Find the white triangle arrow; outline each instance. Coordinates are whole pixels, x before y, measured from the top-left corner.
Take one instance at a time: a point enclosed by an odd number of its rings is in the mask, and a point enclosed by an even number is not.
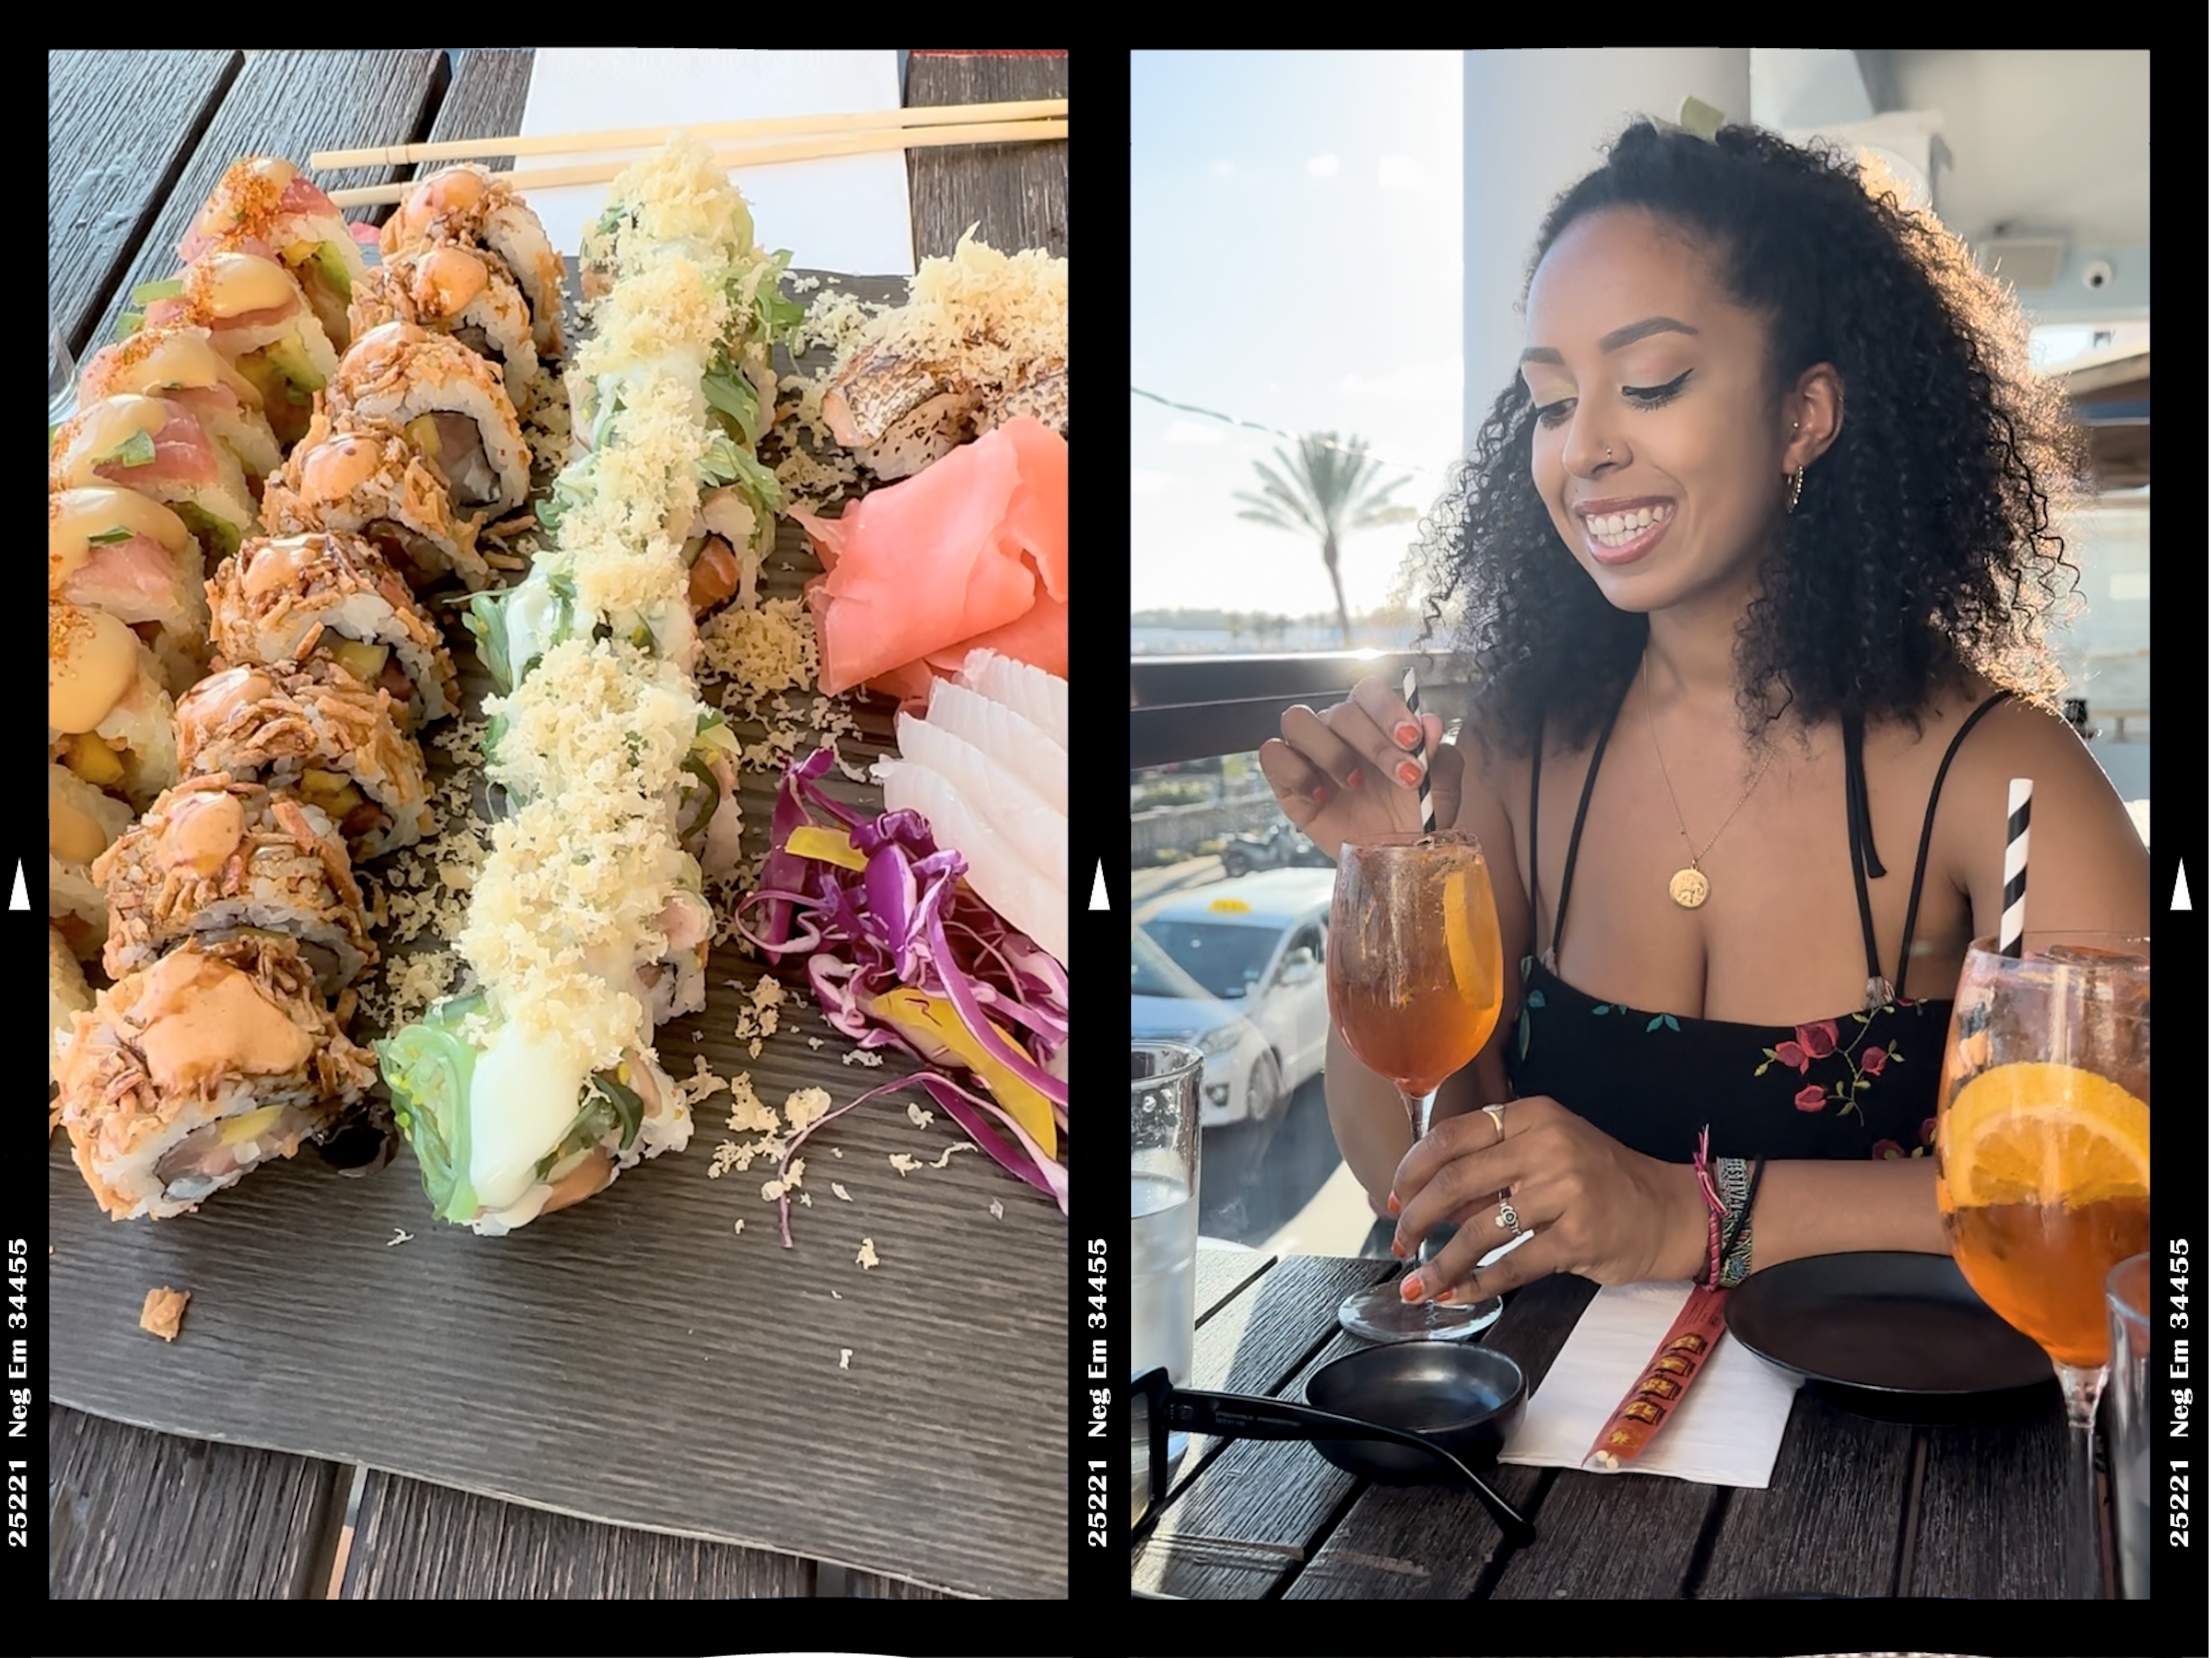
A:
[[[2171,908],[2176,910],[2187,910],[2191,909],[2185,878],[2185,865],[2177,865],[2177,881]]]
[[[29,908],[22,862],[19,859],[15,875],[9,905],[10,910],[24,910]]]
[[[1110,908],[1103,880],[1103,864],[1102,859],[1097,865],[1094,885],[1089,908],[1094,911]]]

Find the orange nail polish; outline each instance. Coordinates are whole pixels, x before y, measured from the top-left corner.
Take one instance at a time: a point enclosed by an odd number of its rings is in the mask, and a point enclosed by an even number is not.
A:
[[[1418,1301],[1422,1298],[1423,1286],[1421,1275],[1418,1271],[1407,1275],[1401,1282],[1401,1291],[1402,1298],[1407,1302]]]
[[[1394,1238],[1391,1245],[1391,1248],[1394,1254],[1401,1260],[1407,1258],[1407,1253],[1406,1248],[1402,1243]]]
[[[1364,774],[1361,770],[1355,768],[1347,776],[1346,781],[1348,787],[1357,789],[1363,786]]]
[[[1409,760],[1400,764],[1396,769],[1396,778],[1401,785],[1410,787],[1415,785],[1419,780],[1421,774],[1419,767]]]
[[[1419,726],[1410,721],[1399,723],[1393,733],[1399,746],[1411,750],[1419,744],[1422,735]]]
[[[1316,804],[1326,804],[1332,796],[1333,791],[1330,786],[1324,782],[1315,788],[1311,797]]]
[[[1395,1215],[1400,1212],[1401,1207],[1401,1203],[1393,1192],[1388,1199],[1388,1207],[1390,1212]]]

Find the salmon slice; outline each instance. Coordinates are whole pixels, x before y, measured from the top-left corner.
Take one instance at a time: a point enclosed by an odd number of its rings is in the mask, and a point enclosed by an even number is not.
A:
[[[191,614],[195,598],[204,604],[204,595],[185,590],[175,561],[166,548],[149,536],[135,535],[125,542],[92,547],[88,558],[70,576],[64,591],[53,595],[81,606],[106,610],[127,623],[167,619],[180,611]]]

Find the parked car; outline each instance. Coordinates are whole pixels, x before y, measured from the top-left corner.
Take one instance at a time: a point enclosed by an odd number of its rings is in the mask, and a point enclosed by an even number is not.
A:
[[[1256,870],[1282,867],[1334,867],[1333,860],[1300,831],[1279,821],[1263,834],[1247,833],[1229,837],[1221,854],[1225,874],[1234,878]]]
[[[1139,926],[1133,938],[1132,1035],[1190,1042],[1207,1056],[1200,1100],[1201,1127],[1271,1120],[1299,1085],[1322,1070],[1329,1020],[1324,978],[1326,927],[1334,876],[1328,869],[1272,869],[1182,893]]]

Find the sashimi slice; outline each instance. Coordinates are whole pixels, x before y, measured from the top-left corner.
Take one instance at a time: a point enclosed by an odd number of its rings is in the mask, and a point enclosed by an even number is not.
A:
[[[939,680],[931,689],[927,721],[963,739],[1028,783],[1044,802],[1064,817],[1067,811],[1067,753],[1047,734],[1012,708],[948,680]]]
[[[1064,893],[1067,884],[1067,818],[1054,809],[1018,774],[950,731],[904,713],[896,720],[900,758],[928,768],[941,775],[1014,850]],[[968,848],[951,842],[966,855]]]
[[[1065,750],[1068,745],[1067,682],[1064,676],[1055,676],[983,648],[972,652],[960,667],[959,682],[998,702],[1006,704],[1047,733]]]
[[[959,848],[969,866],[965,877],[976,894],[1006,921],[1066,965],[1068,926],[1065,890],[1054,888],[956,792],[952,785],[930,768],[904,759],[878,762],[887,810],[915,810],[926,817],[938,846]]]

